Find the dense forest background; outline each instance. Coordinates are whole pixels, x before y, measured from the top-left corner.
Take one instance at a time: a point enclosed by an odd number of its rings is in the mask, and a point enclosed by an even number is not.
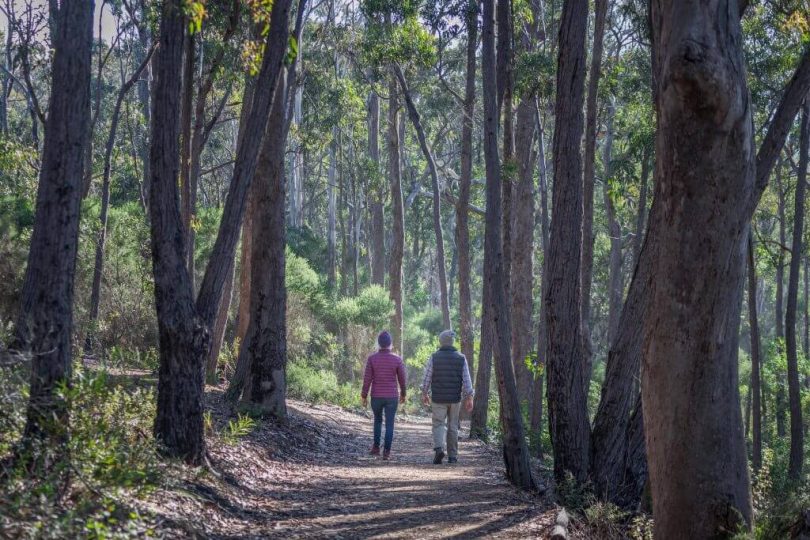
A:
[[[409,370],[409,413],[420,411],[417,385],[441,329],[454,327],[477,380],[471,434],[502,445],[510,481],[527,489],[553,481],[532,477],[530,459],[553,469],[557,496],[568,507],[609,504],[653,515],[662,538],[679,526],[653,512],[667,501],[683,512],[700,504],[692,531],[753,529],[763,538],[782,535],[809,503],[805,437],[810,419],[810,270],[805,195],[810,128],[808,124],[810,5],[801,0],[744,2],[722,37],[741,49],[736,74],[689,86],[666,68],[669,33],[679,20],[678,2],[499,0],[388,1],[380,0],[169,1],[97,0],[93,20],[72,2],[3,0],[0,111],[0,340],[8,350],[0,366],[0,457],[7,456],[3,512],[17,520],[39,522],[60,482],[41,481],[31,490],[35,461],[53,477],[89,475],[91,485],[128,489],[152,483],[156,446],[194,465],[205,461],[203,386],[220,389],[235,406],[230,434],[263,417],[284,418],[286,396],[360,409],[359,378],[377,332],[388,327]],[[703,487],[688,504],[655,478],[667,461]],[[158,388],[122,385],[114,378],[129,372],[153,373]],[[656,431],[658,444],[676,441],[677,451],[655,454],[643,431],[651,425],[677,427]],[[709,118],[730,118],[739,101],[750,117],[718,129]],[[740,2],[703,2],[721,20]],[[717,516],[714,492],[727,492],[732,515]],[[673,114],[673,87],[695,110]],[[697,463],[688,446],[716,457]],[[751,212],[733,221],[728,205]],[[746,477],[742,488],[723,484],[731,477]],[[670,318],[661,314],[677,303],[684,311]],[[707,206],[676,217],[696,200]],[[148,434],[133,441],[128,424]],[[64,171],[75,173],[66,196]]]

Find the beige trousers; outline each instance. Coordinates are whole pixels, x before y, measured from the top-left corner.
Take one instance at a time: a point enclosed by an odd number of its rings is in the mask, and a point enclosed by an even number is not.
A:
[[[448,457],[457,457],[458,449],[458,437],[459,415],[461,407],[461,403],[447,404],[432,402],[432,430],[434,445],[434,449],[439,448],[446,450]]]

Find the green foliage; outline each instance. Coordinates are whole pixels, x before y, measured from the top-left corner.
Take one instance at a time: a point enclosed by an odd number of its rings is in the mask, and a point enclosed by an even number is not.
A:
[[[335,374],[334,370],[319,370],[303,365],[293,363],[288,366],[287,373],[288,395],[303,400],[314,403],[330,403],[349,408],[351,407],[360,408],[360,393],[357,386],[349,383],[339,383]]]
[[[250,434],[256,427],[257,423],[251,416],[239,413],[236,420],[229,420],[226,428],[220,434],[222,441],[226,444],[231,445],[235,445],[243,438]]]

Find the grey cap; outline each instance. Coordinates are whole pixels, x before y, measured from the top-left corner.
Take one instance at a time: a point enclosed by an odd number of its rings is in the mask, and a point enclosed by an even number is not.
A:
[[[449,347],[453,346],[456,333],[451,330],[446,330],[441,332],[439,336],[439,342],[441,347]]]

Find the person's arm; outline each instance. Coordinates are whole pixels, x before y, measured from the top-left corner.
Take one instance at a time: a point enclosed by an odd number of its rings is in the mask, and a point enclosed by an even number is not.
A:
[[[401,359],[397,367],[397,377],[400,389],[400,402],[404,404],[406,397],[406,372],[404,363]]]
[[[367,400],[368,392],[373,380],[373,365],[372,367],[371,357],[368,357],[364,373],[364,379],[361,393],[361,397],[363,400]]]
[[[433,356],[431,355],[426,363],[424,375],[422,384],[421,386],[422,400],[427,406],[429,399],[429,392],[431,385],[432,380],[433,362]]]
[[[472,398],[475,393],[468,365],[466,358],[465,357],[464,362],[462,376],[462,389],[464,398]]]

